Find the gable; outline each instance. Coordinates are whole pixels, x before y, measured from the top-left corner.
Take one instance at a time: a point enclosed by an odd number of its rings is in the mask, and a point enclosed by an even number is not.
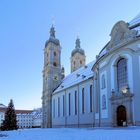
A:
[[[110,49],[122,43],[126,42],[135,38],[137,33],[138,32],[134,30],[130,30],[128,26],[128,24],[123,21],[120,21],[116,23],[112,29],[110,36],[111,36],[111,39],[107,49]]]

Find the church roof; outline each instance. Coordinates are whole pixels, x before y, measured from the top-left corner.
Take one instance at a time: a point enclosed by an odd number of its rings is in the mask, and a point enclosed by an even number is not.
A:
[[[70,74],[64,78],[62,82],[59,86],[54,92],[53,94],[57,93],[58,92],[68,88],[77,84],[90,78],[94,76],[93,75],[92,66],[94,65],[95,61],[93,61],[88,64],[82,67]]]

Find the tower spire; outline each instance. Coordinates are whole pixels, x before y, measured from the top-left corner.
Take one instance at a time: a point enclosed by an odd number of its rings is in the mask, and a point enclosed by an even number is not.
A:
[[[50,30],[50,37],[54,37],[55,39],[55,29],[52,23],[52,26]]]
[[[78,36],[75,43],[76,44],[75,48],[80,48],[80,40]]]

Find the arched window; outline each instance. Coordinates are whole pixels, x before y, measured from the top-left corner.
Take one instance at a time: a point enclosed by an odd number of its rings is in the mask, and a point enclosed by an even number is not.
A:
[[[63,116],[65,116],[65,95],[63,95]]]
[[[102,89],[106,88],[105,75],[103,74],[101,78],[102,82],[101,80],[102,84]]]
[[[71,114],[71,94],[69,92],[68,96],[69,95],[68,99],[69,101],[69,117]]]
[[[55,62],[54,61],[53,66],[57,67],[57,63]]]
[[[54,50],[54,56],[58,55],[57,54]]]
[[[60,97],[58,97],[58,117],[60,117]]]
[[[104,94],[102,97],[102,109],[105,110],[106,108],[106,96]]]
[[[117,80],[118,90],[119,92],[122,91],[123,88],[127,86],[128,82],[127,79],[128,81],[127,74],[127,60],[125,58],[121,58],[117,63]]]
[[[74,67],[75,65],[75,60],[74,62]]]
[[[82,64],[82,60],[80,60],[80,64]]]
[[[77,91],[75,91],[75,115],[77,115]]]
[[[93,99],[92,93],[93,95],[92,90],[93,92],[92,88],[93,88],[91,84],[90,86],[90,112],[92,112],[92,97]]]
[[[84,88],[82,88],[82,113],[84,113],[85,112],[84,107],[84,99],[85,101],[84,96]]]

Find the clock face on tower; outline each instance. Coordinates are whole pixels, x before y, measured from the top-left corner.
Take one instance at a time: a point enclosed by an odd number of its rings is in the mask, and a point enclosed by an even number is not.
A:
[[[54,75],[53,79],[54,81],[58,81],[58,75]]]

